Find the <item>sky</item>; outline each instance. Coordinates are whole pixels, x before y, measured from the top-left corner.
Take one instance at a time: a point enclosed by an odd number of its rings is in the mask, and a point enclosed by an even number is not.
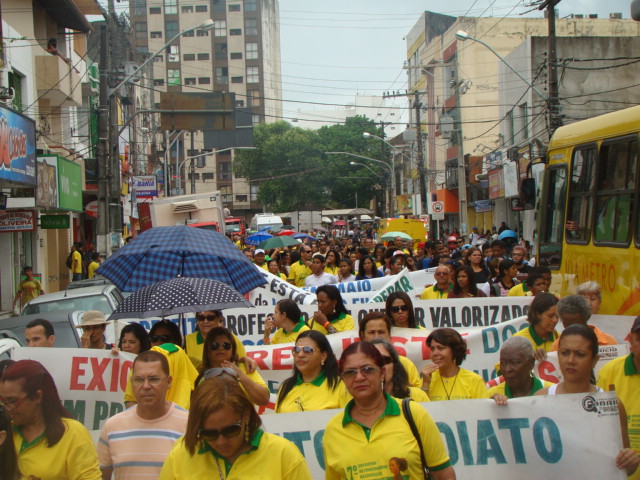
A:
[[[325,0],[321,2],[306,0],[279,0],[280,16],[283,102],[283,116],[296,118],[298,109],[315,110],[340,109],[343,105],[352,103],[356,94],[380,95],[385,91],[407,89],[407,76],[402,67],[406,56],[406,44],[404,37],[417,22],[421,13],[426,10],[454,16],[493,16],[497,21],[506,16],[517,16],[531,9],[524,6],[530,1],[508,0],[456,0],[438,1],[396,0]],[[573,13],[597,13],[600,18],[608,18],[610,12],[621,12],[624,18],[630,18],[629,10],[630,0],[562,0],[558,7],[560,18]],[[396,99],[394,106],[406,108],[406,101]],[[527,15],[541,17],[542,13],[536,11]]]

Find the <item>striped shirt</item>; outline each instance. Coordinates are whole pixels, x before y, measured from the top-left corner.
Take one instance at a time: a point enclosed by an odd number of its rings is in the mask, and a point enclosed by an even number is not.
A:
[[[101,432],[97,447],[100,468],[112,468],[116,479],[154,479],[158,478],[163,464],[175,441],[185,433],[189,413],[173,402],[167,413],[161,417],[153,420],[146,420],[137,415],[137,407],[134,406],[114,416],[107,420]]]

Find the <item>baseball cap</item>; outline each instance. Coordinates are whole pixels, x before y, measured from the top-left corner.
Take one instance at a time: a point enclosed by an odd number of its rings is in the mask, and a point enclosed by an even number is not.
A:
[[[257,249],[254,251],[254,255],[263,254],[265,254],[265,250],[261,249]]]

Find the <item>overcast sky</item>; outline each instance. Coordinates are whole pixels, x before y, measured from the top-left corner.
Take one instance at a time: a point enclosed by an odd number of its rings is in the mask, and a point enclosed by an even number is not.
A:
[[[529,9],[523,6],[530,1],[506,0],[457,0],[435,1],[397,0],[325,0],[321,2],[306,0],[279,0],[280,10],[283,105],[284,116],[296,117],[297,110],[341,108],[339,106],[303,104],[296,101],[341,105],[352,103],[356,93],[380,95],[383,91],[405,89],[407,77],[402,65],[406,55],[406,42],[402,39],[416,23],[422,11],[427,10],[454,16],[492,16],[498,21],[506,16],[517,16]],[[631,0],[563,0],[558,7],[560,18],[573,13],[598,13],[600,18],[608,18],[610,12],[621,12],[624,18],[630,18],[629,7]],[[529,16],[542,16],[540,12],[532,12]],[[406,102],[398,101],[397,106],[405,106]]]

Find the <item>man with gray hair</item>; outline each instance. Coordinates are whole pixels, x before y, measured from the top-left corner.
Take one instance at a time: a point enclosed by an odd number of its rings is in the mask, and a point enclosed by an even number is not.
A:
[[[612,336],[602,331],[595,326],[586,324],[592,316],[592,311],[589,302],[584,296],[578,295],[569,295],[559,300],[557,307],[557,312],[559,319],[562,322],[564,329],[574,324],[580,324],[588,326],[593,330],[597,337],[599,345],[617,345],[619,342]],[[552,351],[557,351],[559,341],[557,340],[552,347]]]

